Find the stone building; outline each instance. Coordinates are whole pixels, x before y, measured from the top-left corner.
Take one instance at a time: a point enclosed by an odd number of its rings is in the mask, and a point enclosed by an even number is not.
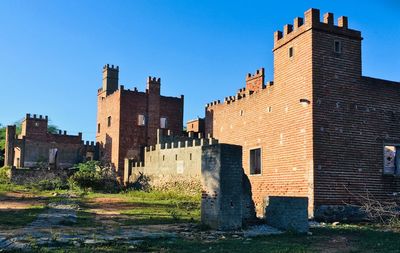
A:
[[[98,159],[97,154],[97,148],[94,142],[84,144],[82,140],[82,133],[75,135],[67,135],[66,131],[55,134],[48,132],[48,117],[34,114],[32,118],[30,114],[26,114],[25,118],[21,124],[21,132],[17,137],[16,132],[16,126],[7,126],[6,131],[5,156],[5,165],[20,168],[48,167],[53,168],[70,168],[75,164],[84,161]]]
[[[179,97],[169,97],[160,95],[161,82],[160,78],[148,77],[147,84],[145,92],[141,92],[136,89],[132,90],[126,89],[118,84],[119,67],[110,66],[108,64],[103,67],[103,85],[98,91],[97,114],[97,128],[96,141],[100,147],[100,159],[111,163],[116,170],[119,176],[123,179],[124,165],[124,159],[129,158],[137,162],[143,161],[144,157],[143,150],[145,146],[155,145],[156,141],[157,129],[170,130],[179,135],[183,129],[183,109],[184,99],[183,95]]]
[[[124,183],[135,183],[141,175],[145,175],[149,179],[149,185],[156,188],[163,189],[171,186],[184,185],[183,190],[197,192],[201,186],[202,196],[201,212],[202,222],[216,229],[237,229],[255,220],[254,204],[251,195],[249,180],[242,169],[242,147],[237,145],[221,144],[214,138],[202,138],[201,134],[189,132],[188,136],[173,136],[169,130],[165,136],[160,129],[157,133],[157,144],[144,148],[144,162],[136,162],[132,159],[125,159]]]
[[[400,83],[363,76],[361,66],[361,32],[348,28],[348,17],[340,17],[335,25],[332,13],[325,13],[321,23],[319,9],[309,9],[303,18],[294,18],[294,25],[285,25],[283,31],[275,31],[273,52],[274,60],[273,81],[265,82],[264,68],[246,77],[246,87],[240,89],[235,96],[226,97],[223,102],[215,101],[206,105],[206,134],[210,134],[220,142],[243,146],[243,167],[251,182],[253,197],[259,214],[264,213],[263,204],[267,196],[288,196],[309,197],[309,215],[313,216],[325,208],[358,202],[357,195],[365,195],[367,191],[378,199],[385,199],[400,191],[400,157],[397,153],[400,148]]]

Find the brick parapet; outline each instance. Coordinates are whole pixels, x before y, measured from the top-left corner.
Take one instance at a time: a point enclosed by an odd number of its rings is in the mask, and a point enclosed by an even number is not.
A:
[[[311,29],[338,35],[348,37],[353,39],[362,40],[361,33],[360,31],[354,30],[348,28],[348,17],[343,16],[338,19],[338,26],[334,25],[333,17],[333,13],[327,13],[324,15],[323,22],[320,21],[320,10],[311,8],[304,13],[304,23],[302,18],[298,17],[294,19],[294,25],[290,25],[288,24],[284,26],[283,32],[278,30],[274,34],[274,46],[273,51],[274,51],[291,41],[303,33]]]

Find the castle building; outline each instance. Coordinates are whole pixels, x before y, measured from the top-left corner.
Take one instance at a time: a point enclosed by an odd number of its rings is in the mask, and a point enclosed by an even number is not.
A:
[[[27,114],[21,125],[21,133],[17,136],[15,125],[7,126],[6,130],[5,151],[5,165],[20,168],[51,167],[49,168],[69,168],[80,162],[97,159],[97,148],[94,142],[84,144],[82,140],[82,133],[75,135],[67,135],[67,132],[59,130],[58,134],[49,133],[48,128],[48,116],[36,115]]]
[[[348,28],[348,17],[340,17],[335,25],[333,13],[326,13],[320,22],[320,11],[316,9],[308,9],[304,18],[296,17],[293,25],[285,25],[282,31],[275,32],[273,53],[274,59],[273,81],[265,82],[264,68],[246,77],[246,87],[239,90],[235,96],[226,97],[224,102],[216,101],[206,105],[206,134],[210,134],[220,142],[243,146],[243,167],[250,180],[254,199],[259,215],[262,211],[264,200],[267,196],[291,196],[308,197],[310,217],[327,207],[357,203],[357,197],[368,193],[381,201],[400,191],[400,83],[363,76],[361,65],[361,32]]]
[[[119,68],[107,64],[103,68],[103,85],[98,91],[97,114],[97,125],[96,142],[99,143],[100,151],[100,159],[111,164],[116,170],[119,176],[123,179],[124,167],[124,159],[127,158],[137,162],[143,161],[144,157],[144,147],[147,146],[155,145],[157,141],[157,129],[161,128],[165,131],[169,130],[178,135],[183,131],[183,112],[184,98],[182,94],[180,97],[169,97],[160,95],[161,82],[160,78],[148,77],[147,84],[145,92],[140,92],[135,88],[134,90],[124,89],[123,85],[119,86],[118,82]]]

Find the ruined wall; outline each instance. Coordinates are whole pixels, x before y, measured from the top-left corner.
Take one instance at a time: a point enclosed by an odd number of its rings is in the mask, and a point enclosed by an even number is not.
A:
[[[12,183],[24,185],[28,184],[37,183],[43,180],[52,180],[59,179],[65,181],[73,172],[72,170],[60,169],[55,170],[43,169],[19,169],[11,168],[9,176]]]
[[[201,220],[203,224],[207,225],[214,229],[227,230],[232,230],[242,228],[242,177],[243,173],[241,157],[242,152],[242,148],[239,146],[224,144],[218,144],[216,145],[206,146],[202,147],[202,167],[201,165],[202,184]]]
[[[91,159],[97,158],[97,148],[93,142],[84,144],[82,140],[82,134],[74,135],[67,135],[66,131],[61,131],[57,134],[49,133],[47,128],[48,126],[48,117],[33,115],[27,114],[21,125],[21,134],[18,136],[15,135],[15,126],[7,126],[8,133],[6,142],[7,150],[7,162],[9,166],[22,167],[45,167],[49,166],[53,168],[67,168],[71,167],[75,164],[86,160],[88,153],[90,153]]]

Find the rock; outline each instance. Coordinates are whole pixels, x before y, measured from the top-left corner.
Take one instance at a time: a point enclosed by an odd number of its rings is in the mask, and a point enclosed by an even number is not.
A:
[[[255,225],[257,226],[253,226],[243,232],[243,236],[246,237],[254,237],[264,235],[279,234],[283,233],[283,232],[277,229],[267,225]]]
[[[336,226],[339,225],[339,222],[335,221],[337,222],[333,222],[332,225],[332,226]]]

